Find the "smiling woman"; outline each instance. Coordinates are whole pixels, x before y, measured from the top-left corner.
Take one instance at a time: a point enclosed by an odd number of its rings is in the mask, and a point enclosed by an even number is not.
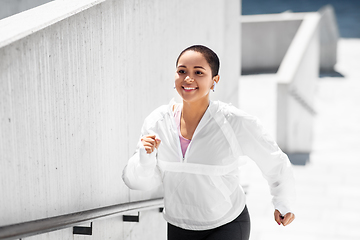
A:
[[[175,85],[176,89],[183,100],[187,104],[192,103],[196,103],[196,107],[202,105],[207,107],[209,100],[209,95],[210,91],[213,87],[214,83],[219,81],[219,75],[212,76],[212,70],[208,62],[202,54],[193,50],[189,50],[184,52],[178,60],[177,67],[177,71],[175,75]],[[202,114],[204,113],[205,109],[202,108]]]
[[[250,220],[245,201],[245,194],[239,183],[239,169],[244,163],[244,158],[249,157],[257,163],[270,186],[275,209],[274,214],[276,223],[286,226],[294,220],[294,215],[291,211],[291,201],[293,193],[293,178],[289,159],[263,129],[257,119],[230,105],[217,101],[209,101],[210,90],[219,82],[219,59],[213,51],[205,46],[195,45],[182,51],[176,62],[175,87],[182,99],[182,105],[172,102],[167,106],[161,106],[150,114],[145,120],[142,130],[142,136],[138,144],[137,151],[129,161],[123,172],[124,182],[132,189],[145,190],[164,185],[164,217],[168,224],[168,240],[193,239],[214,239],[245,240],[249,239],[250,229]]]

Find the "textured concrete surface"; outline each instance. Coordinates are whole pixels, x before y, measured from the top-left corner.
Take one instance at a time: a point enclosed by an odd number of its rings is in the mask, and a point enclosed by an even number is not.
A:
[[[297,195],[296,220],[287,227],[278,226],[273,220],[273,209],[266,181],[262,177],[260,172],[253,165],[249,164],[248,180],[250,184],[248,191],[248,205],[252,220],[252,229],[251,240],[299,239],[318,240],[360,240],[360,177],[359,173],[360,167],[360,93],[360,71],[359,67],[360,55],[360,39],[341,39],[339,42],[337,72],[333,77],[325,77],[319,78],[317,92],[315,97],[317,114],[315,120],[313,150],[310,157],[310,162],[305,166],[294,166],[294,172],[297,183]],[[270,123],[271,119],[265,117],[267,111],[271,117],[272,112],[271,105],[266,103],[261,116],[266,123]],[[244,87],[257,84],[261,87],[261,81],[250,83],[240,81],[240,86]],[[273,93],[268,90],[268,96],[262,95],[273,99]],[[259,110],[259,103],[253,102],[254,108]],[[246,107],[251,108],[251,102]],[[266,90],[261,92],[266,95]]]

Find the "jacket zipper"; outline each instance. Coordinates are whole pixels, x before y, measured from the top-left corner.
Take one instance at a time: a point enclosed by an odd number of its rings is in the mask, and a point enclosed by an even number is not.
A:
[[[170,120],[172,124],[172,129],[174,133],[175,131],[175,135],[177,139],[178,150],[180,162],[184,162],[185,160],[185,156],[183,156],[181,146],[178,130],[175,122],[174,115],[174,111],[173,113],[172,109],[169,109],[170,115]],[[191,144],[190,142],[189,146]],[[185,154],[186,156],[186,153]]]
[[[210,104],[208,108],[205,112],[204,115],[209,111],[210,117],[205,121],[207,122],[202,123],[201,122],[203,119],[203,117],[197,127],[196,128],[190,143],[189,144],[186,151],[184,156],[183,158],[183,162],[185,162],[187,158],[188,153],[191,147],[192,143],[194,139],[198,133],[198,132],[202,130],[203,127],[207,125],[207,124],[210,120],[212,118],[210,110]],[[201,123],[201,126],[199,128],[199,124]],[[180,140],[179,141],[180,143]]]
[[[192,144],[194,138],[197,134],[207,123],[212,117],[210,116],[210,117],[206,122],[202,124],[201,128],[197,128],[199,127],[199,124],[196,128],[190,143],[189,144],[186,151],[184,156],[183,157],[181,146],[179,134],[175,121],[174,117],[173,116],[174,112],[172,111],[169,112],[173,115],[170,115],[170,118],[171,116],[173,130],[175,129],[176,136],[177,138],[179,153],[181,161],[182,162],[184,163],[186,161],[189,150]],[[211,116],[210,110],[210,106],[209,104],[208,108],[204,114],[205,115],[208,110]]]

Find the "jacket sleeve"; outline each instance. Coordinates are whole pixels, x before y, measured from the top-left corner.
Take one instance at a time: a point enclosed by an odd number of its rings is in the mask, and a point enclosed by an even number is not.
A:
[[[139,141],[135,154],[130,158],[128,162],[123,171],[122,177],[124,182],[130,189],[137,190],[150,190],[155,188],[161,185],[162,181],[161,174],[157,166],[157,150],[156,150],[150,154],[147,154],[145,149],[143,145],[139,139]],[[152,134],[146,128],[144,123],[141,136]]]
[[[238,133],[238,138],[242,151],[255,162],[262,172],[270,187],[270,192],[273,197],[272,203],[273,202],[275,209],[279,210],[282,215],[292,211],[292,206],[291,206],[295,199],[295,184],[291,164],[286,154],[282,152],[282,151],[275,142],[264,129],[257,119],[249,116],[241,121],[240,133]]]

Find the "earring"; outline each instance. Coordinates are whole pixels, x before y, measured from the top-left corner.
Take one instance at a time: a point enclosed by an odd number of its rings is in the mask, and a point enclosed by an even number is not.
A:
[[[213,87],[213,92],[215,92],[216,82],[214,80]]]

